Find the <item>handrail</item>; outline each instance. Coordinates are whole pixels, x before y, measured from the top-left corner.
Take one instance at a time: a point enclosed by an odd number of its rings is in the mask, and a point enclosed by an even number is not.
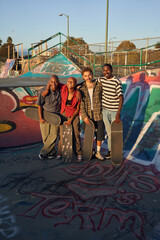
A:
[[[102,56],[107,53],[105,52],[93,52],[87,48],[88,49],[85,48],[84,44],[81,44],[77,42],[71,38],[60,32],[59,32],[44,40],[32,47],[28,49],[28,67],[30,72],[30,59],[32,59],[44,53],[45,52],[50,50],[58,46],[60,46],[59,49],[60,52],[62,52],[62,45],[69,53],[69,51],[93,67],[93,72],[95,75],[95,71],[96,67],[104,66],[100,64],[101,65],[96,64],[96,57],[98,57],[98,55],[102,55]],[[116,65],[112,64],[113,67],[139,67],[141,70],[142,66],[147,66],[150,64],[152,64],[160,62],[160,60],[156,60],[156,61],[142,63],[142,57],[144,50],[148,51],[148,49],[156,46],[157,44],[157,43],[146,47],[145,47],[137,49],[124,50],[116,51],[108,51],[107,54],[113,54],[112,56],[117,53],[117,54],[122,53],[126,54],[130,52],[137,52],[138,50],[139,58],[139,64],[128,64]],[[80,55],[72,49],[67,46],[63,43],[62,42],[62,36],[74,43],[82,49],[80,50],[87,50],[87,51],[86,55],[91,55],[91,61],[89,61],[84,57]],[[59,37],[59,42],[56,44],[48,48],[48,47],[44,50],[40,52],[39,52],[35,55],[30,57],[29,54],[29,52],[40,46],[45,43],[57,37],[58,35]]]
[[[36,57],[49,50],[59,45],[60,43],[57,44],[49,48],[46,49],[48,50],[45,50],[31,57],[31,59]]]
[[[45,43],[46,42],[47,42],[56,37],[60,34],[62,34],[60,32],[56,34],[54,34],[54,35],[50,37],[45,40],[44,40],[32,47],[27,50],[30,51],[39,46]]]
[[[30,59],[32,59],[51,49],[56,47],[60,45],[60,53],[61,51],[61,45],[63,46],[70,51],[85,61],[89,64],[93,66],[93,64],[78,54],[67,46],[62,43],[61,40],[61,36],[62,36],[66,37],[67,41],[68,39],[76,44],[82,48],[84,48],[84,46],[83,45],[78,43],[71,38],[66,36],[66,35],[60,32],[57,32],[59,33],[53,35],[45,40],[44,40],[32,47],[28,49],[28,67],[29,71],[31,70],[30,63]],[[29,52],[40,46],[45,43],[51,40],[56,37],[59,36],[60,36],[60,38],[59,43],[52,46],[51,47],[44,50],[40,52],[35,55],[30,57],[29,54]],[[91,52],[90,49],[89,51]]]
[[[71,49],[67,47],[67,46],[62,43],[63,47],[64,46],[69,50],[82,59],[88,63],[93,66],[94,65],[87,60],[75,52]]]

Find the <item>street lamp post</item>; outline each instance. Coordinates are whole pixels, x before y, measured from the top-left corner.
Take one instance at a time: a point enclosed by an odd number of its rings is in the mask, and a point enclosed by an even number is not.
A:
[[[66,13],[63,13],[59,14],[59,16],[63,16],[64,15],[67,19],[67,46],[68,48],[69,38],[69,15],[64,14]]]
[[[108,36],[108,14],[109,4],[109,0],[107,0],[107,5],[106,18],[106,33],[105,46],[105,63],[107,59],[107,50]]]

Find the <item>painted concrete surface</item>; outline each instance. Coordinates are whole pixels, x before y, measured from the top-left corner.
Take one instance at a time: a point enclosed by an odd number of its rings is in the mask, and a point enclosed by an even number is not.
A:
[[[2,69],[0,76],[0,78],[3,78],[8,77],[10,69],[11,71],[15,63],[15,59],[7,59],[5,64]]]
[[[124,141],[125,157],[130,160],[143,164],[149,164],[153,163],[160,170],[159,164],[160,158],[160,96],[160,69],[158,68],[139,72],[127,77],[121,79],[123,83],[124,91],[124,102],[122,114],[122,118],[124,129]]]
[[[160,91],[160,68],[136,73],[130,76],[121,79],[123,84],[124,94],[124,104],[122,112],[122,117],[124,132],[124,154],[125,158],[132,160],[138,163],[150,165],[153,162],[159,170],[160,146],[160,97],[159,99]],[[41,86],[35,86],[33,82],[33,86],[2,87],[0,90],[0,98],[1,102],[0,111],[0,133],[0,147],[11,147],[39,142],[41,140],[39,128],[39,123],[26,117],[24,113],[27,106],[36,106],[37,92]]]
[[[77,77],[81,77],[81,70],[70,60],[62,53],[58,53],[60,54],[57,54],[45,62],[36,67],[23,75],[21,76],[28,77],[46,77],[50,76],[54,74],[59,76],[63,78],[64,77],[68,77],[72,75],[72,76]]]
[[[24,113],[26,107],[31,106],[36,106],[37,90],[42,86],[10,87],[3,87],[0,91],[0,148],[0,239],[29,240],[56,240],[81,239],[110,240],[118,239],[122,240],[126,239],[133,240],[137,239],[156,240],[160,240],[160,117],[160,69],[154,69],[143,72],[139,72],[122,79],[125,99],[123,108],[122,117],[124,132],[124,161],[121,167],[117,167],[113,166],[110,161],[101,162],[95,159],[88,162],[77,163],[75,158],[69,165],[55,159],[43,161],[39,160],[38,154],[42,145],[39,127],[39,123],[26,117]],[[102,147],[102,154],[107,153],[107,145],[105,140]]]
[[[1,168],[0,179],[0,239],[29,240],[48,240],[93,239],[97,240],[102,239],[112,240],[123,239],[135,240],[137,239],[156,240],[160,239],[160,173],[155,169],[154,165],[145,166],[124,159],[122,166],[118,168],[114,166],[108,161],[101,162],[93,158],[90,162],[76,163],[76,159],[69,165],[55,159],[43,161],[39,160],[37,154],[42,146],[37,144],[23,148],[6,149],[1,151],[0,164]]]

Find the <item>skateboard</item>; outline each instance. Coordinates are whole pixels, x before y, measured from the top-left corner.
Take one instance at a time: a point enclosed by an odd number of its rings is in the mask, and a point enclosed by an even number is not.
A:
[[[45,116],[43,116],[47,123],[48,122],[49,124],[56,125],[60,125],[61,121],[61,119],[59,115],[55,113],[51,113],[49,112],[43,111],[43,115]],[[34,120],[40,121],[39,120],[39,116],[38,109],[33,107],[28,107],[25,111],[25,115],[30,118]]]
[[[121,121],[119,124],[114,123],[116,122],[114,120],[111,125],[111,162],[116,165],[120,165],[122,163],[123,157],[123,125]]]
[[[95,128],[94,123],[90,120],[89,119],[90,123],[89,125],[85,124],[84,138],[83,147],[83,159],[87,161],[89,161],[91,159],[92,155],[93,144],[94,136]]]
[[[65,125],[65,121],[62,126],[62,157],[65,162],[70,162],[72,161],[73,149],[73,141],[72,137],[73,139],[72,132],[72,124],[68,125]]]

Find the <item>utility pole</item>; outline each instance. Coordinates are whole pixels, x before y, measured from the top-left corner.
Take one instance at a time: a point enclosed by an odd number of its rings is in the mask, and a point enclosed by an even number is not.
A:
[[[109,4],[109,0],[107,0],[107,4],[106,15],[106,33],[105,46],[105,63],[107,60],[107,51],[108,37],[108,16]]]

